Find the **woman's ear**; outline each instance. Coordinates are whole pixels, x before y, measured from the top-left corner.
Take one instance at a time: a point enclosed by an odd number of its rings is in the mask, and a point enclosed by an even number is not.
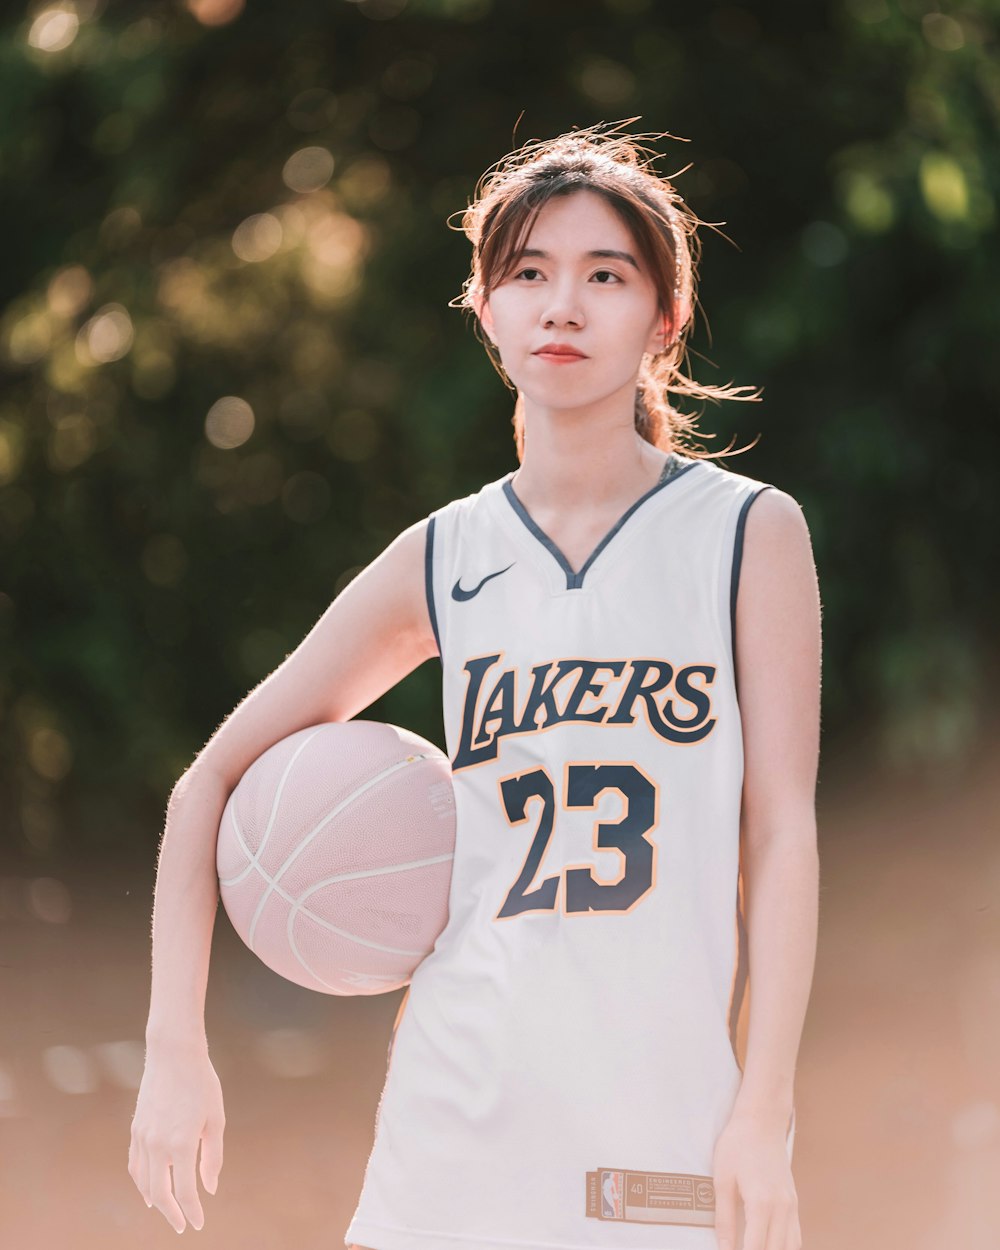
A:
[[[664,351],[671,343],[673,336],[672,322],[669,315],[661,315],[658,319],[657,324],[647,343],[647,352],[652,355],[656,355]]]
[[[488,300],[481,292],[472,296],[473,309],[484,331],[491,342],[495,345],[493,321],[489,306]]]

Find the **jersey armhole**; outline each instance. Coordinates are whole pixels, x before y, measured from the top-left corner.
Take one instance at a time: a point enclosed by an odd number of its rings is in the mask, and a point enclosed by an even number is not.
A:
[[[752,504],[765,490],[772,489],[772,485],[764,485],[746,498],[743,502],[739,512],[736,524],[730,582],[730,636],[734,685],[737,678],[736,619],[736,610],[744,541],[744,537],[747,515]]]
[[[439,658],[442,654],[441,641],[434,597],[434,569],[433,558],[436,517],[432,514],[428,520],[425,548],[425,591],[430,621],[438,649]]]

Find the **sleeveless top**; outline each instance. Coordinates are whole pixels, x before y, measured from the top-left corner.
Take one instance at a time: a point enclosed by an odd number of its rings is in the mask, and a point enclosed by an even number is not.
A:
[[[733,657],[735,610],[746,511],[768,484],[675,453],[656,483],[623,514],[577,571],[518,500],[510,474],[429,514],[425,561],[427,602],[442,662],[445,731],[455,796],[457,831],[446,927],[411,979],[397,1013],[362,1192],[344,1241],[383,1250],[716,1250],[713,1147],[731,1112],[743,1070],[749,989],[739,839],[744,754]],[[791,1158],[794,1111],[785,1141]]]

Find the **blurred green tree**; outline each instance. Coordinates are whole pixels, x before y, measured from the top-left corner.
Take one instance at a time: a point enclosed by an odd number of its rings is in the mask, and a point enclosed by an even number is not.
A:
[[[813,534],[825,605],[824,745],[869,736],[889,763],[959,767],[989,713],[996,684],[997,427],[991,408],[996,331],[999,62],[990,5],[937,10],[928,0],[847,0],[815,6],[653,4],[648,0],[531,4],[524,0],[327,0],[245,10],[231,0],[191,0],[185,12],[141,1],[116,10],[97,0],[50,6],[43,0],[0,28],[0,227],[9,244],[0,278],[0,501],[4,844],[43,858],[65,847],[119,846],[140,826],[154,839],[171,785],[226,713],[293,648],[345,583],[412,520],[514,467],[510,399],[460,316],[446,307],[467,273],[468,246],[446,221],[469,201],[479,173],[517,142],[616,117],[694,140],[665,146],[663,163],[700,217],[725,226],[738,250],[706,234],[694,376],[762,385],[766,403],[707,410],[700,426],[709,447],[762,440],[728,466],[776,483],[801,501]],[[402,722],[442,744],[438,662],[424,666],[363,715]]]

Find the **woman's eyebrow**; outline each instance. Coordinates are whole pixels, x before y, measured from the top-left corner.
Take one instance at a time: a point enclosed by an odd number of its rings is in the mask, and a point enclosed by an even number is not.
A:
[[[589,258],[617,259],[630,264],[637,270],[640,268],[636,260],[630,253],[612,249],[595,249],[584,254]],[[521,251],[521,257],[533,257],[547,259],[551,259],[550,255],[541,249],[526,248]]]

